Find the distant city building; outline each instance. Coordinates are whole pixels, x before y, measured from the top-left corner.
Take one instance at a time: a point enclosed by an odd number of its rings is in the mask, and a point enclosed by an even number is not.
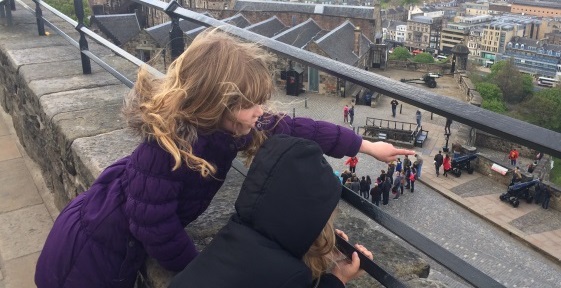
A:
[[[442,17],[437,17],[416,16],[407,21],[407,31],[406,46],[415,49],[427,51],[432,53],[439,49],[440,45],[440,35],[442,27]]]
[[[526,15],[530,15],[546,17],[561,17],[561,2],[532,1],[514,0],[511,7],[511,13],[518,13]]]
[[[471,2],[467,2],[462,4],[465,9],[465,15],[475,16],[486,15],[490,14],[489,8],[489,4],[488,2],[478,3]]]
[[[515,36],[507,44],[504,53],[497,54],[497,60],[513,59],[514,63],[521,72],[527,73],[532,75],[556,78],[560,74],[561,45],[548,44],[542,41],[537,41],[532,39]]]

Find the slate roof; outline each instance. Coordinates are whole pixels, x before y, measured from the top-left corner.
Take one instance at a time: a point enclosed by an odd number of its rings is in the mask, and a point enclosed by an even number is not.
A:
[[[353,50],[354,48],[354,34],[355,26],[348,20],[342,24],[314,42],[332,59],[337,59],[337,61],[351,65],[354,65],[359,60],[361,56],[368,52],[371,43],[361,32],[361,45],[360,49],[361,55],[356,55]]]
[[[315,4],[298,3],[294,3],[271,1],[263,1],[265,2],[257,1],[237,1],[232,9],[233,10],[241,12],[246,11],[265,11],[288,12],[295,12],[310,13],[314,13],[315,8]]]
[[[314,39],[318,39],[326,33],[314,20],[310,18],[310,19],[281,33],[271,38],[278,41],[303,49],[308,43]]]
[[[245,28],[247,30],[261,35],[270,38],[290,28],[286,26],[275,16],[273,17],[258,23],[252,25]]]
[[[100,31],[104,33],[115,45],[120,46],[128,42],[132,38],[139,34],[141,30],[136,14],[132,13],[133,14],[124,14],[102,15],[93,15],[91,18],[92,23],[96,23],[100,30]]]
[[[354,18],[373,19],[373,7],[367,6],[336,5],[326,4],[313,4],[293,2],[269,1],[241,0],[237,0],[232,10],[240,12],[247,11],[287,12],[292,12],[316,14]],[[382,13],[390,15],[397,13],[402,13],[406,10],[402,7],[399,7],[382,11]]]
[[[222,19],[222,21],[240,28],[245,28],[251,25],[251,23],[241,14],[237,14],[228,18]]]
[[[220,20],[222,21],[232,25],[240,28],[244,28],[250,26],[251,24],[243,15],[239,14],[234,14],[236,15]],[[191,30],[182,30],[184,31],[186,36],[192,39],[196,37],[196,36],[207,28],[206,26],[199,25],[199,27],[197,27]]]
[[[144,30],[162,47],[166,45],[169,41],[169,33],[171,29],[171,21],[169,21],[146,29]],[[199,24],[188,20],[180,19],[179,24],[182,31],[186,32],[203,26]],[[209,13],[204,13],[205,16],[212,17]]]

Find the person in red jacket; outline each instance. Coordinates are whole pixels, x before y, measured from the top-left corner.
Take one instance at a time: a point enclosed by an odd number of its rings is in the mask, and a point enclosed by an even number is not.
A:
[[[516,148],[513,148],[509,153],[508,159],[509,157],[512,166],[516,166],[517,160],[518,156],[519,158],[519,153]]]
[[[452,169],[451,163],[451,159],[448,153],[446,153],[446,154],[443,161],[443,167],[444,171],[443,176],[447,177],[447,173]]]
[[[349,170],[352,172],[350,173],[355,173],[357,162],[358,164],[358,158],[355,156],[348,158],[347,161],[346,160],[345,165],[349,165]]]

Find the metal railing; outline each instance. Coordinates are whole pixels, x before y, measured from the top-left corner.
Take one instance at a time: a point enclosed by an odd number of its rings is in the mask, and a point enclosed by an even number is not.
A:
[[[175,0],[169,3],[153,0],[132,0],[148,7],[163,11],[172,18],[172,28],[170,35],[172,58],[179,56],[184,50],[183,33],[178,24],[180,17],[207,26],[218,27],[228,33],[249,41],[258,43],[273,53],[323,71],[345,80],[448,118],[517,143],[528,146],[545,153],[561,158],[561,134],[537,126],[464,103],[421,89],[412,89],[409,85],[318,55],[228,24],[221,21],[183,8]],[[352,191],[343,192],[342,198],[382,226],[476,287],[503,287],[498,282],[395,218],[379,209]],[[39,35],[45,35],[44,25],[49,26],[81,51],[83,72],[87,74],[91,73],[89,61],[94,61],[129,87],[133,87],[133,82],[88,50],[86,36],[106,47],[127,60],[139,66],[145,63],[91,31],[83,23],[84,14],[81,0],[74,1],[78,21],[76,22],[40,0],[33,0],[36,4],[35,11],[20,0],[15,0],[36,15]],[[73,25],[80,34],[78,43],[42,16],[42,7]],[[395,278],[384,270],[382,274],[374,278],[384,285],[392,287],[393,283],[386,280]],[[234,168],[243,174],[248,171],[237,159],[233,164]],[[157,76],[162,76],[162,73],[149,66],[150,71]]]
[[[8,26],[12,26],[13,25],[12,12],[10,12],[16,9],[15,2],[14,0],[0,0],[0,19],[5,18]]]

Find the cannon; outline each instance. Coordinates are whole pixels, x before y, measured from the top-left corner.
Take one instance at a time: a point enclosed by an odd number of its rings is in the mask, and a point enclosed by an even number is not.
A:
[[[533,179],[533,180],[526,182],[513,184],[508,187],[507,192],[500,195],[499,198],[502,201],[506,201],[510,203],[514,208],[519,207],[520,199],[524,199],[527,203],[531,203],[533,198],[530,194],[529,189],[539,183],[539,179]]]
[[[456,157],[451,161],[451,165],[452,169],[451,171],[456,177],[460,177],[462,173],[462,170],[467,170],[468,174],[472,174],[474,172],[474,168],[471,165],[471,160],[473,160],[477,158],[477,154],[468,154],[470,155],[465,155],[457,157]]]
[[[402,79],[399,81],[406,83],[413,83],[424,84],[430,88],[434,88],[438,85],[435,79],[440,77],[441,75],[440,74],[432,73],[426,73],[428,74],[424,74],[421,78],[407,79]]]

